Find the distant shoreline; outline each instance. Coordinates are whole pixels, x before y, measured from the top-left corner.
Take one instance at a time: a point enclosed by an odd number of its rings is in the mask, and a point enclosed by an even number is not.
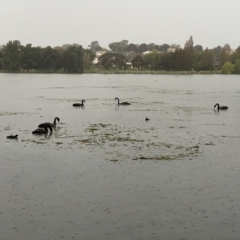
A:
[[[0,73],[10,73],[10,74],[14,73],[33,74],[70,74],[68,75],[75,74],[121,74],[137,74],[160,75],[177,75],[175,74],[182,75],[186,75],[197,74],[195,75],[204,74],[222,74],[221,71],[222,70],[206,71],[198,71],[200,72],[194,71],[152,71],[138,70],[140,71],[132,70],[112,70],[114,69],[109,70],[105,70],[103,69],[99,70],[95,70],[91,69],[92,70],[86,70],[82,73],[68,73],[61,71],[40,71],[30,70],[29,72],[23,71],[15,71],[11,72],[4,70],[0,70]],[[235,75],[233,74],[232,74],[230,75]]]

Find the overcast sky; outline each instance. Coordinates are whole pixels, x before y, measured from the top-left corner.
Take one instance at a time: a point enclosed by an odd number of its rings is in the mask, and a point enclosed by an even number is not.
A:
[[[108,43],[119,41],[125,39],[132,43],[139,44],[143,43],[168,44],[176,43],[184,46],[185,41],[192,35],[194,41],[194,45],[201,44],[204,48],[208,47],[210,48],[227,43],[234,49],[240,45],[240,34],[239,30],[240,16],[240,0],[128,0],[0,0],[0,45],[5,44],[10,40],[20,40],[22,44],[32,43],[35,46],[60,46],[67,43],[78,43],[85,47],[96,39],[102,47],[108,47]]]

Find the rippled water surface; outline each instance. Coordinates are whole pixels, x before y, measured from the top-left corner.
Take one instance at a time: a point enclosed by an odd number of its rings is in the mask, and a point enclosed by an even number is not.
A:
[[[240,239],[240,159],[239,155],[240,133],[240,76],[206,75],[180,75],[62,75],[0,74],[0,148],[1,152],[0,163],[0,240],[14,239],[23,240],[30,239],[39,240],[76,239],[93,240],[128,239],[135,240],[146,239],[197,240],[208,239],[231,240]],[[31,134],[41,122],[52,122],[55,117],[59,117],[60,121],[52,135],[35,136]],[[216,112],[213,108],[215,102],[230,107],[227,111]],[[130,106],[118,106],[115,97],[130,102]],[[86,108],[75,108],[71,105],[84,99]],[[11,134],[19,134],[18,140],[6,139]],[[151,120],[146,122],[146,117]]]

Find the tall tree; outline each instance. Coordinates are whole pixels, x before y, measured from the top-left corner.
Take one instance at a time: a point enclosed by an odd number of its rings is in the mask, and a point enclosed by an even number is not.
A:
[[[159,46],[159,51],[161,51],[166,52],[167,50],[170,46],[169,45],[165,43],[165,44]]]
[[[87,52],[85,52],[84,55],[84,67],[85,69],[89,69],[92,65],[91,57],[89,53]]]
[[[108,70],[111,67],[116,67],[118,69],[125,69],[127,67],[126,62],[126,57],[121,54],[108,52],[99,57],[99,66],[104,68]]]
[[[2,64],[4,56],[1,50],[0,51],[0,69],[4,68],[3,67],[3,62]]]
[[[199,71],[212,71],[214,67],[213,64],[214,63],[213,52],[214,51],[206,49],[202,52],[199,52],[195,54],[194,66],[194,70]]]
[[[47,47],[42,49],[41,60],[41,67],[47,71],[52,70],[56,70],[56,65],[55,58],[53,50],[50,46]]]
[[[201,45],[197,45],[193,47],[195,53],[196,52],[202,52],[203,51],[203,47]]]
[[[83,52],[82,46],[77,47],[75,46],[71,46],[64,52],[63,57],[63,64],[65,71],[66,71],[70,73],[81,73],[84,71],[84,67]]]
[[[151,70],[161,70],[163,68],[161,54],[157,52],[151,52],[153,53],[145,54],[143,57],[144,61],[147,63]],[[145,66],[147,65],[146,63]]]
[[[3,48],[3,54],[4,56],[3,61],[3,65],[4,69],[8,70],[9,71],[15,71],[19,70],[20,64],[20,54],[21,46],[20,41],[16,40],[12,41],[9,41]]]
[[[226,52],[230,52],[231,50],[231,48],[229,44],[228,43],[224,45],[223,48],[224,50],[225,48]]]
[[[185,69],[187,70],[191,70],[193,67],[194,57],[194,53],[193,46],[194,44],[192,36],[191,36],[189,40],[186,41],[184,49],[186,53],[185,57],[184,61],[185,59]]]
[[[130,43],[125,49],[126,52],[133,51],[134,52],[138,52],[138,49],[136,45],[132,43]]]
[[[124,52],[124,51],[128,45],[128,40],[123,40],[119,42],[114,42],[109,44],[109,48],[115,53],[120,53]]]
[[[90,49],[94,52],[103,50],[101,49],[103,48],[99,45],[98,41],[92,41],[90,45],[89,44]]]
[[[239,74],[240,74],[240,59],[239,59],[235,62],[235,66],[234,73]]]
[[[144,43],[140,44],[140,46],[138,48],[139,52],[142,53],[147,51],[148,49],[147,50],[147,45]]]
[[[138,69],[139,70],[144,67],[144,60],[142,56],[141,55],[137,55],[132,61],[132,63],[133,67]]]

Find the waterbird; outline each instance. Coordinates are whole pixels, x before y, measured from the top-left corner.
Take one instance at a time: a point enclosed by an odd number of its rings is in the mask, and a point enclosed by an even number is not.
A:
[[[18,137],[18,135],[10,135],[6,137],[9,139],[17,139]]]
[[[52,127],[48,125],[47,126],[43,128],[39,128],[33,131],[32,134],[42,135],[43,134],[47,134],[48,132],[48,127],[50,130],[51,135],[52,133]]]
[[[146,117],[145,121],[149,121],[150,119]]]
[[[219,103],[217,103],[214,105],[214,109],[217,105],[217,110],[227,110],[229,108],[226,106],[220,106]]]
[[[42,123],[37,126],[40,128],[44,128],[48,126],[52,127],[53,128],[57,127],[56,126],[56,121],[60,122],[60,118],[56,117],[55,118],[53,122],[53,123],[48,122]]]
[[[115,100],[118,100],[118,105],[132,105],[130,103],[126,102],[124,102],[120,103],[119,100],[120,102],[119,98],[115,98]]]
[[[76,107],[83,107],[85,102],[85,100],[82,100],[81,103],[74,103],[73,106]]]

